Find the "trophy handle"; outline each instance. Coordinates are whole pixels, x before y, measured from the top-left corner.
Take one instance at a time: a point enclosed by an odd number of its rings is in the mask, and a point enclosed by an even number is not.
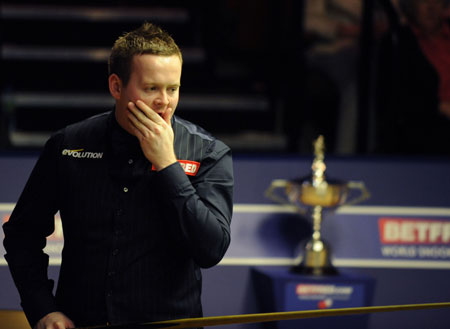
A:
[[[369,198],[370,197],[370,193],[363,182],[355,181],[349,181],[346,186],[350,189],[360,190],[360,194],[354,198],[343,203],[342,205],[346,206],[353,205],[357,204]]]
[[[287,186],[288,182],[287,180],[280,179],[276,179],[272,181],[270,186],[269,187],[265,192],[265,196],[272,200],[281,204],[291,205],[287,199],[279,196],[278,194],[274,193],[274,191],[280,188],[284,188],[284,190]]]
[[[276,194],[276,190],[281,189],[281,188],[285,190],[287,189],[290,183],[290,181],[282,179],[274,179],[268,189],[265,192],[265,196],[274,201],[280,204],[285,205],[292,207],[294,207],[299,213],[304,214],[306,213],[306,210],[294,203],[296,202],[290,201],[286,196],[286,192],[282,193],[284,197],[281,197],[277,192]]]

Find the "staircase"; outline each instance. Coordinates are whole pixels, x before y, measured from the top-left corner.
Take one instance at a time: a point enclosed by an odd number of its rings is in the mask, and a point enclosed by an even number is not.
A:
[[[220,7],[213,4],[200,6],[194,1],[64,1],[4,1],[1,6],[2,31],[1,38],[2,67],[1,98],[1,150],[40,149],[51,133],[69,124],[111,109],[114,103],[108,91],[107,57],[116,37],[136,28],[146,21],[157,23],[172,35],[182,50],[184,61],[181,92],[177,115],[200,125],[225,141],[235,151],[264,150],[282,150],[285,145],[284,137],[280,133],[280,120],[276,110],[276,102],[271,95],[263,74],[250,65],[252,56],[246,56],[244,52],[232,52],[218,46],[226,32],[217,33],[219,28],[214,16],[220,17]]]

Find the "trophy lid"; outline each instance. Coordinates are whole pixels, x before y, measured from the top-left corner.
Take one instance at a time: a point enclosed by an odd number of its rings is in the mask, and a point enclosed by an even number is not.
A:
[[[326,181],[323,181],[319,184],[314,184],[313,177],[310,175],[304,177],[298,178],[288,181],[286,192],[292,203],[295,200],[306,206],[320,206],[330,208],[338,206],[344,202],[346,198],[348,188],[345,182],[334,179],[330,179]]]
[[[346,183],[332,179],[326,179],[325,173],[326,167],[324,160],[325,156],[325,144],[323,135],[320,135],[313,143],[315,156],[311,167],[312,171],[310,175],[292,180],[288,189],[288,194],[291,194],[290,199],[293,199],[294,195],[303,204],[311,206],[336,207],[344,201],[346,194]]]

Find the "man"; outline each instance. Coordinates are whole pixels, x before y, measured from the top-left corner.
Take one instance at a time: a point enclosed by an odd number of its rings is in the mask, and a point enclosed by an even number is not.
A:
[[[201,316],[201,268],[211,267],[221,260],[230,242],[233,178],[230,149],[201,128],[173,115],[178,102],[182,64],[182,55],[174,40],[164,31],[152,24],[146,23],[138,29],[122,36],[114,43],[109,62],[109,90],[115,101],[115,110],[67,127],[54,134],[47,143],[8,222],[4,224],[6,257],[21,298],[21,304],[32,327],[39,329],[71,328],[77,326],[128,323]],[[48,256],[43,253],[46,239],[54,229],[54,215],[59,209],[64,233],[64,247],[56,295],[52,294],[53,282],[47,278]]]

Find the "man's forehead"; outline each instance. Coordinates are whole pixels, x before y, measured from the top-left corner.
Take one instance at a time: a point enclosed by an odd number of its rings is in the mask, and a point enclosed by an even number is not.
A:
[[[143,60],[147,60],[150,59],[154,61],[161,62],[167,62],[172,61],[176,59],[180,62],[180,65],[182,63],[181,59],[177,54],[169,55],[163,55],[147,53],[139,53],[141,54],[137,54],[133,55],[132,59],[132,63],[135,62],[139,62]]]

